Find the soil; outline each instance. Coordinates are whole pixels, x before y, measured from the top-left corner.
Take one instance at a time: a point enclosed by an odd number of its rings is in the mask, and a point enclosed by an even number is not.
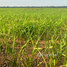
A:
[[[9,62],[4,61],[4,58],[5,58],[5,49],[6,47],[5,46],[1,46],[1,51],[0,51],[0,54],[2,53],[2,56],[0,55],[0,67],[12,67],[12,65],[10,61]],[[37,63],[40,63],[41,61],[43,61],[43,63],[38,66],[38,67],[43,67],[43,64],[46,67],[46,65],[44,63],[43,59],[40,57],[37,56],[38,55],[38,52],[35,53],[35,55],[33,56],[33,65],[34,65],[34,67],[35,67],[35,64],[36,64],[35,60],[36,61],[37,58]],[[13,58],[16,58],[18,52],[21,49],[21,46],[20,45],[22,43],[22,46],[23,46],[23,44],[25,44],[25,41],[21,41],[21,40],[16,40],[16,46],[15,46],[15,49],[17,49],[18,51],[16,51],[16,54],[13,56]],[[32,53],[33,46],[31,45],[32,44],[31,42],[28,43],[28,45],[30,45],[30,47],[29,46],[26,46],[27,47],[27,53],[29,54],[26,56],[30,58],[31,57],[31,53]],[[57,56],[55,58],[56,59],[56,67],[60,66],[60,65],[63,65],[64,57],[61,58],[61,61],[57,62],[57,59],[58,59]],[[46,44],[46,42],[44,40],[41,40],[39,41],[39,48],[45,48],[44,44]],[[48,67],[49,67],[49,58],[44,56],[45,59]],[[21,64],[20,64],[21,62],[20,62],[20,56],[18,61],[18,67],[24,67],[24,66],[21,66]],[[7,59],[11,60],[11,55],[9,53],[7,57]],[[60,42],[57,40],[56,43],[58,47],[58,43]],[[0,39],[0,43],[2,43],[2,39]],[[10,44],[12,44],[12,42],[11,41],[9,41]],[[35,44],[35,41],[33,40],[33,42]],[[50,40],[47,42],[50,43]],[[51,43],[53,43],[53,41],[51,41]],[[13,47],[11,46],[11,48]],[[58,63],[61,62],[61,63]],[[29,48],[28,47],[29,47]],[[25,55],[24,55],[25,56]],[[23,56],[22,56],[23,57]]]

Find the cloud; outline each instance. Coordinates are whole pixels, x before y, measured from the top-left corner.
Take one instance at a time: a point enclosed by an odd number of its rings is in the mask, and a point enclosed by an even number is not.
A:
[[[48,6],[53,5],[51,6],[56,5],[62,5],[60,6],[65,5],[67,5],[67,0],[66,1],[64,0],[65,1],[61,0],[0,0],[0,7],[1,5],[4,6],[11,6],[11,5],[15,6],[19,5],[20,6],[37,6],[35,5],[40,6]]]
[[[15,5],[13,6],[20,5],[24,5],[22,6],[27,5],[28,5],[34,1],[32,0],[0,0],[0,6],[7,6],[11,5],[9,6],[13,5],[11,6]]]

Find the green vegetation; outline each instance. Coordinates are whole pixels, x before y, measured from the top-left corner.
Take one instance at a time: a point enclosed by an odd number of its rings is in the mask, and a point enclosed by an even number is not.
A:
[[[40,67],[38,66],[43,67],[67,67],[67,9],[65,8],[0,8],[0,62],[2,61],[2,63],[0,63],[0,67],[1,65],[2,67],[5,63],[7,66],[8,67]]]

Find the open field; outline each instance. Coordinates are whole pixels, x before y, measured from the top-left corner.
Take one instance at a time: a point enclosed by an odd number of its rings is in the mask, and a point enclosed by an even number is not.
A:
[[[67,67],[67,9],[65,8],[0,8],[0,67]]]

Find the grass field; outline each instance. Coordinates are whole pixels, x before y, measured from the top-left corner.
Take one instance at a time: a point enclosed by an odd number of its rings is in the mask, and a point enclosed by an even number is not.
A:
[[[0,67],[67,67],[67,9],[65,8],[0,8]]]

